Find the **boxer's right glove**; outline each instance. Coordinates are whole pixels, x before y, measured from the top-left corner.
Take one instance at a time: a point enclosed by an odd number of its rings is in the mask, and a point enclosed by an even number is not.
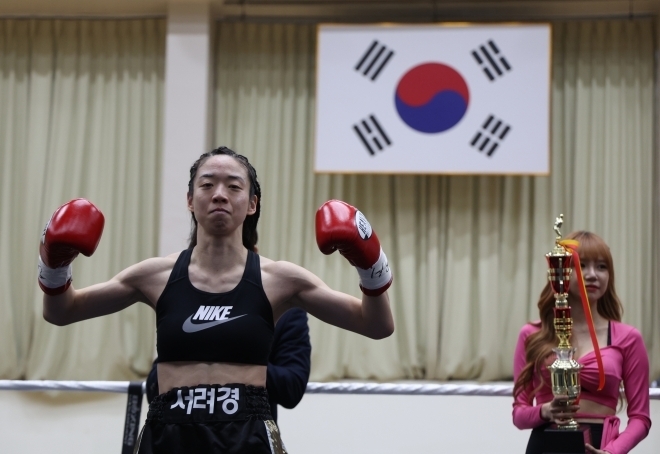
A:
[[[370,296],[378,296],[387,290],[391,284],[393,278],[387,258],[382,250],[378,239],[370,224],[361,212],[354,207],[342,201],[336,200],[330,200],[322,205],[316,212],[316,238],[318,247],[326,256],[337,250],[356,268],[360,277],[360,287],[363,293]]]
[[[43,292],[49,295],[57,295],[66,291],[70,285],[72,278],[71,263],[79,253],[89,256],[93,254],[100,240],[104,225],[104,217],[100,210],[86,199],[74,199],[59,207],[54,213],[44,229],[41,239],[39,255],[39,270],[38,281]]]

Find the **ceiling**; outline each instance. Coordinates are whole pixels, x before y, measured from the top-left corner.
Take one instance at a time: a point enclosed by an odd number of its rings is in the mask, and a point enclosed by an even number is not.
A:
[[[532,20],[574,17],[594,17],[613,16],[626,17],[631,15],[656,15],[660,10],[660,0],[433,0],[210,0],[0,0],[0,16],[39,17],[67,17],[72,16],[101,17],[145,16],[166,15],[169,4],[209,4],[214,16],[256,19],[379,21],[394,21],[399,22],[416,21],[471,20]]]

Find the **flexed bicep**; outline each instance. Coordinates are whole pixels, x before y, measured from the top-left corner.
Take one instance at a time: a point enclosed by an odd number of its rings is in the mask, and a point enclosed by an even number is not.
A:
[[[363,324],[361,306],[361,300],[352,296],[332,289],[320,280],[316,285],[311,285],[298,293],[292,301],[294,305],[300,307],[312,315],[325,322],[341,328],[360,333]]]
[[[137,302],[144,302],[155,308],[155,304],[166,283],[174,259],[173,257],[149,259],[127,268],[108,281],[80,289],[76,289],[71,285],[64,293],[57,295],[44,295],[44,318],[51,323],[58,325],[64,325],[117,312]]]
[[[302,308],[312,315],[329,324],[376,339],[384,338],[390,335],[393,330],[393,323],[389,306],[389,300],[386,293],[376,296],[363,295],[362,300],[348,294],[332,289],[319,278],[308,271],[304,270],[300,273],[306,277],[297,279],[300,287],[290,302],[293,306]]]
[[[45,294],[43,301],[43,316],[49,322],[60,326],[117,312],[141,300],[146,300],[138,289],[115,277],[109,281],[97,284],[78,290],[71,286],[62,294],[54,296]]]

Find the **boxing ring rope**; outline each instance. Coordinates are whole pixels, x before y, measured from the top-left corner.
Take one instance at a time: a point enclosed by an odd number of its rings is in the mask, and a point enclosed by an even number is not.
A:
[[[309,382],[305,393],[312,394],[351,394],[372,395],[376,394],[385,395],[438,395],[493,396],[512,396],[513,384],[504,383],[500,384],[453,384],[449,383],[439,384],[381,383],[357,382]],[[127,393],[129,384],[136,382],[120,381],[65,381],[43,380],[0,380],[0,390],[29,391],[65,391]],[[660,388],[654,387],[649,389],[650,399],[660,400]],[[145,385],[142,381],[142,391],[145,392]]]
[[[44,380],[0,380],[0,390],[29,391],[65,391],[94,392],[127,393],[130,381],[66,381]],[[146,382],[142,383],[142,393],[146,392]]]
[[[306,394],[346,394],[369,395],[445,395],[479,396],[511,396],[513,392],[513,383],[489,383],[477,384],[463,383],[455,384],[449,383],[435,384],[352,382],[330,382],[324,383],[312,382],[307,385]],[[122,454],[131,454],[135,447],[139,430],[140,415],[143,396],[146,391],[146,381],[66,381],[44,380],[0,380],[0,390],[27,391],[62,391],[128,393],[122,448]],[[660,400],[660,388],[655,380],[649,391],[650,399]]]

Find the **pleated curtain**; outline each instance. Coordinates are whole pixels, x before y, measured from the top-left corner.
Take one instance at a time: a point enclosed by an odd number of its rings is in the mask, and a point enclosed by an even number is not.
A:
[[[155,317],[151,308],[139,304],[120,313],[64,327],[49,325],[42,317],[42,294],[36,282],[39,240],[45,224],[58,206],[75,197],[89,198],[105,215],[106,224],[99,247],[91,258],[79,256],[73,264],[74,286],[82,287],[107,280],[127,266],[157,254],[163,97],[165,21],[158,19],[122,20],[40,20],[0,19],[0,170],[2,192],[0,196],[0,296],[0,377],[7,379],[133,379],[144,376],[150,368],[153,353]]]
[[[617,289],[625,307],[624,321],[640,328],[650,349],[659,329],[654,283],[654,240],[652,236],[654,210],[653,175],[654,23],[650,20],[634,20],[570,21],[553,23],[552,86],[551,175],[546,177],[504,176],[445,176],[327,175],[314,173],[315,25],[218,22],[215,39],[214,146],[226,145],[249,157],[257,169],[262,186],[262,213],[259,228],[261,254],[275,260],[288,260],[310,269],[335,289],[359,296],[357,272],[338,254],[326,257],[317,250],[314,235],[314,212],[325,200],[337,198],[357,206],[371,222],[391,263],[395,278],[389,293],[396,324],[394,335],[378,342],[311,319],[313,380],[354,379],[495,380],[511,378],[513,350],[521,325],[538,318],[537,299],[546,281],[545,255],[554,245],[553,222],[560,213],[565,214],[564,235],[573,230],[592,230],[609,243],[615,260]],[[660,373],[660,358],[652,354],[654,374]]]

